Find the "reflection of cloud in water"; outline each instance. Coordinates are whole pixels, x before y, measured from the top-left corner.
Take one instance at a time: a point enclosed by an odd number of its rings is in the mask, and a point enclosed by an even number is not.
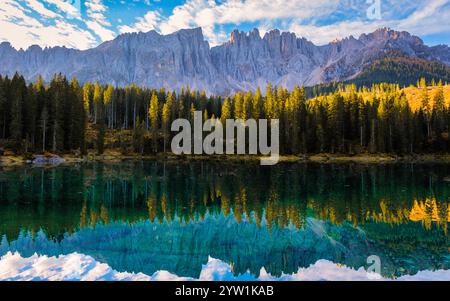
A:
[[[171,223],[152,223],[148,221],[131,224],[124,222],[113,222],[107,225],[98,224],[95,228],[86,227],[70,235],[66,235],[57,241],[48,238],[43,231],[34,234],[22,232],[18,238],[9,242],[4,237],[0,245],[0,256],[9,252],[17,252],[26,258],[36,253],[51,256],[76,253],[89,255],[99,262],[106,263],[114,270],[141,273],[152,275],[157,271],[164,270],[183,277],[198,278],[202,271],[201,266],[207,262],[209,256],[231,264],[234,276],[248,272],[259,277],[262,266],[269,273],[278,277],[284,274],[292,274],[297,272],[299,267],[306,268],[320,260],[326,260],[349,267],[356,268],[367,265],[367,257],[374,254],[380,257],[382,265],[381,274],[386,277],[412,275],[422,270],[450,269],[449,258],[446,257],[447,249],[409,248],[411,239],[401,240],[397,236],[388,238],[396,242],[392,245],[388,245],[377,236],[385,237],[387,231],[403,235],[401,231],[406,225],[394,229],[388,225],[379,233],[360,228],[355,228],[346,223],[339,226],[312,218],[307,218],[304,229],[297,229],[292,225],[284,229],[274,228],[269,231],[264,221],[260,227],[248,221],[243,220],[237,224],[233,215],[226,217],[222,215],[214,216],[207,214],[203,222],[189,222],[185,224],[176,219]],[[417,229],[424,231],[420,225],[416,227],[403,229],[408,233],[412,231],[417,235]],[[441,258],[438,265],[433,258]],[[375,227],[380,230],[381,224]],[[447,246],[444,240],[441,245]],[[415,246],[420,245],[414,241]]]
[[[306,268],[300,268],[297,273],[275,277],[268,274],[263,267],[258,278],[248,272],[234,277],[231,266],[224,262],[210,257],[207,264],[203,265],[198,279],[177,276],[166,271],[158,271],[150,276],[141,273],[137,274],[115,271],[106,264],[100,263],[91,257],[86,255],[74,253],[57,257],[51,257],[34,255],[28,258],[23,258],[17,253],[8,253],[0,259],[0,280],[39,280],[68,281],[72,280],[91,281],[97,280],[116,281],[167,281],[188,280],[217,281],[250,281],[254,280],[269,281],[317,281],[321,280],[332,281],[365,281],[375,279],[374,275],[369,275],[363,267],[357,270],[336,264],[326,260],[320,260]],[[450,270],[424,271],[412,276],[403,276],[395,280],[450,280]],[[392,280],[384,278],[380,280]]]

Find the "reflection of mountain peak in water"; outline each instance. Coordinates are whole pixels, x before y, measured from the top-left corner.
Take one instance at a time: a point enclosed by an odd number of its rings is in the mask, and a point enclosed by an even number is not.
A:
[[[75,253],[53,257],[34,255],[25,259],[17,253],[8,253],[0,259],[0,281],[21,280],[25,281],[34,280],[73,281],[113,281],[117,280],[124,281],[191,281],[196,279],[185,277],[180,277],[166,271],[157,271],[153,275],[135,274],[114,271],[109,265],[99,262],[90,256]],[[262,267],[259,278],[249,272],[237,276],[233,274],[233,267],[227,263],[210,257],[203,267],[198,280],[205,281],[295,281],[345,281],[392,280],[392,279],[381,278],[379,274],[370,273],[363,267],[355,269],[344,266],[325,260],[320,260],[306,268],[301,268],[295,273],[278,277],[268,274]],[[449,279],[450,275],[450,270],[439,270],[435,271],[422,271],[412,276],[407,275],[394,280],[427,281]]]
[[[253,223],[246,222],[236,223],[234,216],[214,216],[206,215],[204,222],[196,222],[182,223],[178,220],[171,223],[141,222],[131,225],[127,223],[111,223],[107,225],[97,225],[95,229],[89,227],[66,236],[58,242],[47,238],[43,232],[37,233],[34,238],[30,235],[23,234],[9,244],[4,238],[0,247],[0,255],[10,251],[19,251],[22,256],[30,256],[35,253],[54,256],[76,252],[93,256],[96,260],[108,263],[115,271],[140,272],[150,275],[159,270],[166,270],[181,276],[198,277],[202,264],[205,264],[210,256],[232,264],[235,275],[245,273],[248,269],[253,275],[258,275],[262,267],[270,274],[278,276],[283,273],[290,274],[297,272],[299,267],[307,267],[322,258],[356,268],[366,265],[366,257],[376,254],[381,257],[383,266],[382,273],[387,276],[409,274],[413,274],[420,270],[433,270],[437,268],[436,263],[432,258],[440,258],[446,249],[439,251],[420,248],[412,250],[395,250],[386,246],[386,241],[368,238],[364,232],[347,224],[336,226],[330,223],[308,218],[304,228],[300,230],[294,228],[284,229],[274,228],[270,232],[264,224],[260,229]],[[444,260],[439,263],[439,267],[450,268],[450,262]],[[400,261],[404,270],[398,271]]]
[[[195,275],[209,255],[234,264],[235,272],[250,270],[257,274],[263,265],[273,274],[297,272],[298,266],[307,266],[319,259],[328,259],[354,267],[363,266],[368,255],[381,255],[386,274],[397,274],[449,265],[447,228],[449,185],[440,180],[450,173],[450,165],[388,165],[384,166],[283,164],[270,168],[263,168],[256,164],[229,164],[198,162],[184,163],[131,162],[110,165],[92,164],[45,169],[39,168],[26,168],[0,173],[0,236],[6,235],[15,248],[30,252],[35,249],[56,254],[78,251],[107,262],[120,271],[161,270],[180,271],[178,275]]]

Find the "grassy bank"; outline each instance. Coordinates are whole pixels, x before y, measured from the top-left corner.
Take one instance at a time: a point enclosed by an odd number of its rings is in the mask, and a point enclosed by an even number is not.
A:
[[[201,161],[240,162],[258,162],[263,158],[259,156],[241,155],[214,155],[210,156],[194,155],[186,155],[178,156],[170,153],[164,154],[163,153],[152,155],[128,154],[124,154],[117,150],[107,150],[104,154],[99,155],[94,152],[90,152],[85,156],[81,156],[74,154],[59,154],[58,156],[64,159],[64,164],[95,162],[114,163],[124,161],[136,160],[181,161]],[[386,154],[361,154],[352,156],[335,154],[311,154],[313,155],[297,156],[293,155],[285,156],[280,156],[279,163],[284,163],[289,162],[293,163],[298,162],[333,163],[381,164],[406,162],[411,163],[450,163],[450,154],[436,155],[438,154],[398,156]],[[16,166],[30,164],[33,156],[29,155],[27,156],[16,155],[10,152],[5,152],[4,156],[0,156],[0,166]],[[48,153],[47,157],[56,156]]]

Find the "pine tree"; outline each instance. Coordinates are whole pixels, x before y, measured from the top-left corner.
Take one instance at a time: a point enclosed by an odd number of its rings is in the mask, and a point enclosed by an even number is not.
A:
[[[159,104],[158,97],[156,93],[153,93],[151,97],[149,111],[149,113],[151,128],[153,146],[153,150],[156,154],[157,150],[157,136],[159,128]]]
[[[41,120],[44,108],[46,109],[46,119],[45,130],[47,130],[49,118],[49,114],[48,110],[49,104],[49,97],[47,93],[45,85],[42,77],[39,77],[37,81],[34,85],[34,88],[36,96],[36,119],[37,117],[36,124],[36,142],[40,147],[36,147],[45,151],[45,142],[43,142],[42,136],[44,135]]]
[[[445,99],[442,81],[439,81],[438,86],[437,92],[434,98],[434,105],[433,110],[440,111],[444,111],[445,109]]]
[[[263,103],[261,91],[259,87],[258,87],[253,97],[252,108],[252,118],[256,120],[259,120],[262,116],[263,107]]]
[[[439,81],[438,85],[437,92],[434,97],[434,101],[431,119],[431,128],[435,131],[436,135],[436,140],[437,145],[436,146],[439,151],[445,151],[446,147],[445,138],[444,140],[446,129],[446,116],[445,99],[442,81]]]
[[[13,143],[15,151],[20,151],[22,148],[23,122],[23,106],[26,89],[25,82],[24,78],[20,76],[16,73],[13,78],[11,82],[11,90],[10,94],[11,100],[11,112],[10,133]]]
[[[421,82],[422,91],[421,102],[421,107],[424,113],[427,127],[427,136],[429,140],[431,137],[431,129],[430,125],[431,113],[431,109],[427,85],[424,79]]]
[[[86,115],[84,108],[84,102],[83,91],[76,79],[73,79],[70,84],[69,98],[71,101],[71,113],[70,134],[68,139],[70,139],[67,144],[71,146],[69,149],[80,149],[82,153],[84,153],[83,148],[84,138],[86,127],[85,123]]]
[[[98,100],[96,104],[97,112],[97,125],[96,123],[97,131],[97,140],[96,138],[97,154],[101,156],[104,152],[105,148],[105,140],[106,128],[104,112],[104,105],[102,100]]]
[[[114,88],[110,85],[109,84],[104,92],[104,96],[103,97],[106,111],[106,115],[108,122],[108,128],[113,128],[113,119],[114,107],[115,95]]]
[[[163,105],[162,114],[162,125],[164,140],[164,153],[166,153],[167,142],[169,138],[170,131],[169,130],[169,125],[171,117],[171,109],[169,101],[168,101]]]
[[[7,118],[9,109],[8,111],[6,92],[5,85],[3,78],[0,76],[0,127],[0,132],[2,139],[6,138]]]
[[[27,87],[27,91],[24,103],[24,125],[25,147],[25,152],[28,152],[28,146],[30,146],[32,151],[34,150],[35,146],[36,128],[38,115],[37,96],[34,86],[31,84]]]
[[[94,85],[93,99],[94,113],[94,124],[98,124],[97,123],[99,112],[99,107],[103,105],[102,88],[98,82]]]
[[[94,89],[93,85],[89,82],[88,82],[83,85],[83,103],[84,109],[89,118],[92,116],[91,111],[90,111],[93,105],[93,99]]]
[[[86,132],[88,127],[88,123],[90,118],[90,109],[92,105],[93,99],[93,89],[92,84],[88,83],[86,83],[83,87],[83,96],[82,105],[80,109],[81,118],[80,119],[81,124],[80,143],[80,150],[82,155],[86,155],[87,153],[86,136]]]
[[[243,120],[247,120],[251,118],[252,116],[252,102],[253,96],[251,92],[250,91],[246,93],[243,100],[242,112],[242,116],[241,116]]]
[[[143,154],[144,150],[144,145],[145,131],[146,131],[144,122],[138,120],[137,125],[133,130],[133,148],[134,152],[141,154]]]
[[[273,94],[273,91],[271,83],[269,82],[266,88],[266,92],[264,106],[264,115],[265,115],[267,119],[274,119],[276,118],[275,109],[275,102],[276,102],[275,98]]]
[[[221,121],[224,126],[225,124],[227,119],[231,119],[232,117],[232,110],[230,100],[227,96],[222,106],[221,117]]]
[[[332,152],[338,151],[340,152],[344,152],[345,146],[345,137],[344,104],[343,96],[339,93],[335,93],[333,96],[330,108],[330,118],[329,122],[333,130],[333,145]]]
[[[203,90],[202,90],[200,95],[199,108],[202,112],[203,111],[207,109],[208,101],[206,94],[207,93]]]
[[[93,101],[94,111],[94,123],[96,126],[96,144],[97,154],[100,155],[104,154],[105,146],[106,125],[105,120],[105,111],[103,97],[102,89],[98,82],[97,82],[94,87]]]
[[[243,97],[241,93],[239,92],[235,95],[234,100],[234,115],[236,119],[243,119]]]
[[[66,123],[68,122],[67,117],[71,115],[67,110],[66,104],[67,100],[67,88],[68,84],[66,78],[59,74],[54,76],[54,77],[50,84],[49,92],[51,100],[50,101],[51,106],[50,115],[52,118],[51,122],[52,132],[52,139],[51,137],[52,145],[52,151],[55,152],[61,151],[64,149],[65,141],[65,137]]]
[[[47,144],[46,136],[49,120],[49,116],[48,111],[46,106],[43,107],[40,118],[41,127],[42,137],[42,152],[44,153],[46,149],[46,142]]]

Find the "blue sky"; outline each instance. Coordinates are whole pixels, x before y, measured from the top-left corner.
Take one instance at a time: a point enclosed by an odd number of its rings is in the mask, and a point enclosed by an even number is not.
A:
[[[450,0],[409,1],[405,0],[0,0],[0,41],[9,41],[15,48],[26,48],[34,44],[42,46],[63,46],[81,49],[87,49],[114,38],[121,33],[156,30],[162,34],[168,34],[183,28],[202,27],[205,37],[213,47],[228,40],[230,32],[235,28],[245,32],[257,27],[262,35],[270,29],[278,28],[283,31],[291,31],[318,44],[322,44],[351,35],[357,37],[363,33],[371,32],[380,27],[388,27],[398,30],[405,30],[421,37],[429,45],[450,44]]]

